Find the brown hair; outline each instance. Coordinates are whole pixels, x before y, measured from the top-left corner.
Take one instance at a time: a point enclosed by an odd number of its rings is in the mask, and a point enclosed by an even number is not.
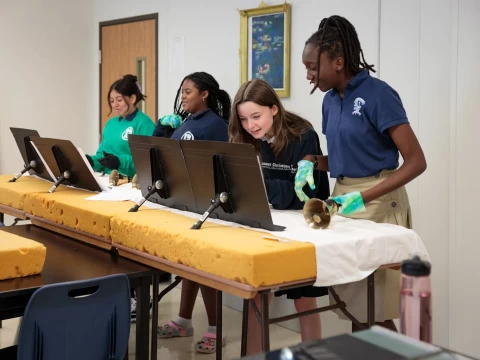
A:
[[[276,157],[287,144],[296,137],[301,138],[302,134],[313,128],[311,123],[297,115],[285,110],[278,96],[273,88],[266,82],[260,79],[254,79],[243,84],[238,91],[234,99],[228,128],[229,136],[229,141],[233,143],[249,143],[254,145],[255,148],[259,153],[262,140],[256,139],[249,134],[242,126],[237,110],[237,105],[250,101],[262,106],[267,106],[271,108],[275,105],[278,107],[278,111],[273,120],[273,132],[275,139],[273,143],[273,150]]]
[[[110,97],[112,90],[116,90],[122,96],[124,100],[129,106],[128,111],[130,110],[130,104],[126,100],[127,97],[131,97],[132,95],[136,95],[136,100],[134,106],[136,106],[141,100],[145,101],[146,95],[142,94],[140,86],[137,81],[137,77],[131,74],[123,75],[123,78],[116,81],[112,84],[108,92],[107,99],[110,110],[109,115],[112,113],[112,106],[110,102]]]

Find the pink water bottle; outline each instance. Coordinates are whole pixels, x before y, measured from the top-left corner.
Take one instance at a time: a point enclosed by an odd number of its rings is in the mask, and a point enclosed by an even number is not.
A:
[[[432,317],[431,294],[431,282],[430,278],[431,266],[429,262],[421,260],[418,256],[414,256],[413,259],[405,260],[402,264],[401,287],[401,295],[400,304],[401,308],[400,315],[400,330],[402,334],[416,339],[422,341],[432,343]]]

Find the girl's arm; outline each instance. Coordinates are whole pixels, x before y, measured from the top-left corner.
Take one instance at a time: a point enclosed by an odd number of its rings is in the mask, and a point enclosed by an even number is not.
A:
[[[127,154],[120,154],[117,156],[120,162],[120,165],[118,169],[119,173],[127,176],[131,178],[136,174],[136,172],[131,153]],[[138,128],[135,130],[135,134],[140,135],[147,136],[151,136],[155,128],[155,124],[150,119],[146,119],[146,120],[138,124]]]
[[[406,185],[424,172],[427,167],[425,156],[416,136],[409,124],[399,124],[388,129],[389,134],[402,155],[404,162],[401,167],[385,180],[372,188],[361,193],[364,203],[370,202],[399,188]],[[318,170],[328,171],[328,156],[317,156],[318,163],[315,169]],[[303,158],[314,163],[316,158],[312,155],[308,155]]]
[[[405,185],[423,173],[427,167],[425,156],[416,136],[409,124],[402,124],[389,128],[388,130],[392,139],[399,150],[404,160],[402,166],[389,177],[382,182],[372,188],[361,193],[364,203],[370,202]]]
[[[90,157],[93,163],[92,167],[94,171],[100,172],[105,170],[105,168],[100,164],[98,160],[104,157],[103,150],[104,146],[103,145],[107,128],[108,128],[109,122],[107,122],[102,133],[102,139],[95,155],[91,155]]]
[[[318,171],[312,174],[313,189],[304,183],[298,188],[295,187],[295,173],[291,174],[290,178],[287,180],[274,179],[265,177],[265,181],[267,189],[268,200],[275,207],[273,208],[283,210],[286,209],[303,209],[303,202],[296,196],[296,191],[301,191],[303,195],[309,198],[316,197],[319,191],[322,190],[325,185],[321,181],[321,175]],[[320,151],[319,141],[318,136],[314,130],[312,129],[302,135],[302,139],[300,143],[294,143],[291,149],[292,153],[293,159],[301,159],[311,153],[316,153]],[[297,161],[293,160],[294,164]]]
[[[316,170],[322,171],[329,172],[328,161],[328,155],[322,156],[324,155],[308,155],[303,158],[303,160],[307,160],[313,163],[315,163],[315,156],[318,162],[316,166],[313,168]]]
[[[372,188],[361,193],[364,203],[368,203],[399,188],[406,185],[424,172],[427,167],[425,156],[416,136],[409,124],[401,124],[389,128],[388,131],[404,160],[402,166],[389,177],[382,182]],[[328,171],[328,156],[316,156],[318,163],[314,169],[318,170]],[[308,155],[303,158],[314,163],[315,159],[315,155]]]

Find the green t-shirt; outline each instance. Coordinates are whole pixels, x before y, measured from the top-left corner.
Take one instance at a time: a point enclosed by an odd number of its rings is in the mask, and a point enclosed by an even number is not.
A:
[[[94,165],[93,168],[96,171],[103,171],[108,174],[112,169],[105,168],[100,164],[98,160],[104,157],[104,152],[117,156],[120,161],[119,173],[127,176],[132,177],[136,174],[128,142],[128,134],[152,136],[155,126],[154,122],[144,113],[138,109],[136,111],[125,118],[118,116],[111,119],[105,125],[102,136],[102,140],[95,156],[91,156]]]

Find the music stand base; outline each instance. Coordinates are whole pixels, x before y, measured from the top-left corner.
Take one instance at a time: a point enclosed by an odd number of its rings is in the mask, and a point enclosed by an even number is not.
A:
[[[154,182],[153,186],[149,186],[148,191],[148,193],[127,212],[137,212],[140,207],[141,207],[146,200],[156,192],[161,190],[164,189],[164,182],[160,180],[158,180]]]
[[[196,230],[200,229],[203,224],[210,215],[223,203],[227,202],[228,200],[228,195],[225,194],[227,193],[222,193],[214,199],[212,199],[210,207],[209,207],[203,215],[191,228],[192,229]]]
[[[49,193],[53,193],[62,182],[67,179],[71,178],[71,174],[69,171],[65,171],[65,172],[61,174],[61,175],[52,187],[50,188]]]
[[[8,181],[10,182],[15,182],[26,172],[34,168],[33,167],[32,165],[31,165],[27,165],[29,166],[24,166],[24,169],[19,173],[14,176],[15,177]]]

